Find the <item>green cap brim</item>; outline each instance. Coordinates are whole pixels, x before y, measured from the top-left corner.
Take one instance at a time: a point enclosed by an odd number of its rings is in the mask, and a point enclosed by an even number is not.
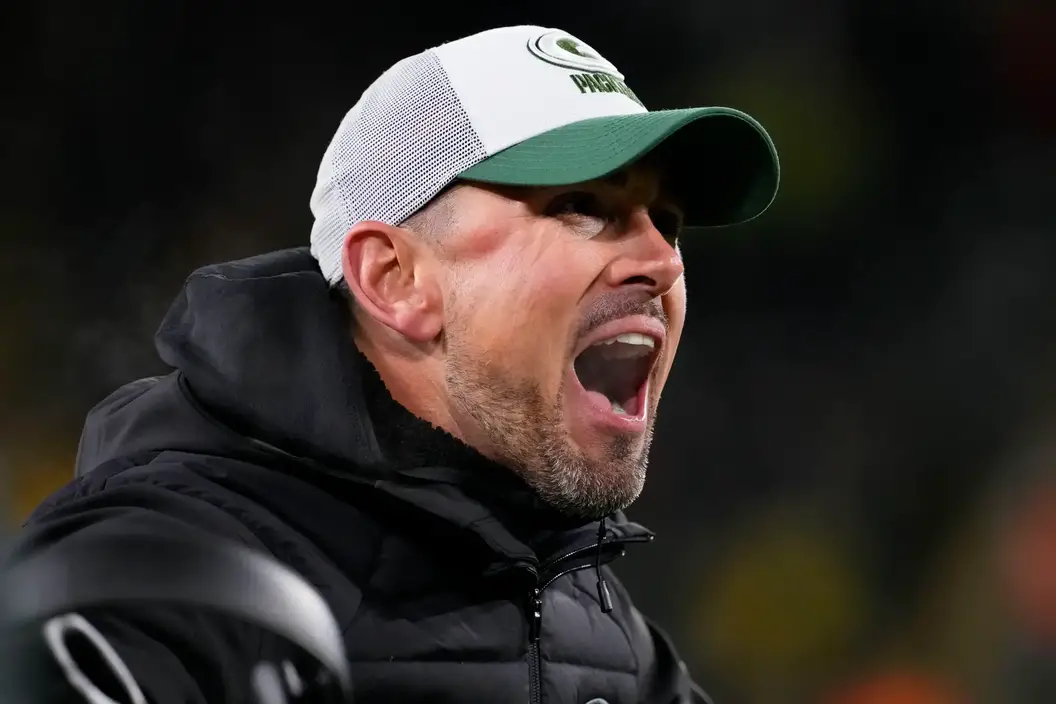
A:
[[[763,213],[775,199],[780,177],[778,154],[771,138],[757,121],[741,111],[720,107],[707,107],[592,118],[557,128],[520,142],[474,165],[459,176],[465,180],[513,186],[555,186],[575,184],[601,178],[627,167],[648,155],[663,169],[665,187],[679,199],[689,227],[711,227],[743,223]]]

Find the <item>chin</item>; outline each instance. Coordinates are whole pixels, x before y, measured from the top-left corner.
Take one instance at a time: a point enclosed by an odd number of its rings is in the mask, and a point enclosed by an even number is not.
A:
[[[574,453],[603,472],[614,466],[624,467],[637,465],[642,462],[648,451],[652,435],[652,423],[645,425],[641,432],[616,432],[610,427],[600,427],[590,419],[572,418],[564,424],[563,434],[568,440]]]

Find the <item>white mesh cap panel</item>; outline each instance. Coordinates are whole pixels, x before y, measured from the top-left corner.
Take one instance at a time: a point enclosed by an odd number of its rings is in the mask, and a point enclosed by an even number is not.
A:
[[[428,51],[397,63],[374,82],[344,119],[324,155],[310,203],[315,219],[311,235],[311,251],[331,285],[341,280],[341,251],[346,233],[355,224],[369,219],[397,225],[415,213],[459,174],[488,156],[435,52]]]

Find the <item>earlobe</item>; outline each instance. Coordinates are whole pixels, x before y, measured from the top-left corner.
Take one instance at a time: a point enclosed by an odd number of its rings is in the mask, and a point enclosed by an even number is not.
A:
[[[346,234],[342,255],[342,266],[344,278],[359,307],[374,320],[416,343],[424,343],[438,338],[442,327],[442,301],[427,252],[423,244],[412,239],[412,234],[398,227],[376,222],[360,222]]]

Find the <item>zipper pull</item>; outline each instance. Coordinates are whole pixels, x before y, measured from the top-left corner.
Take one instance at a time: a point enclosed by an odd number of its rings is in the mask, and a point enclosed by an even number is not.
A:
[[[542,613],[542,606],[541,591],[537,588],[533,590],[530,602],[529,625],[529,637],[531,642],[535,643],[539,641],[541,631]]]
[[[606,536],[606,518],[602,517],[599,522],[598,540],[596,552],[595,570],[597,577],[597,589],[602,612],[607,614],[613,610],[610,593],[602,571],[601,559],[602,549]]]

